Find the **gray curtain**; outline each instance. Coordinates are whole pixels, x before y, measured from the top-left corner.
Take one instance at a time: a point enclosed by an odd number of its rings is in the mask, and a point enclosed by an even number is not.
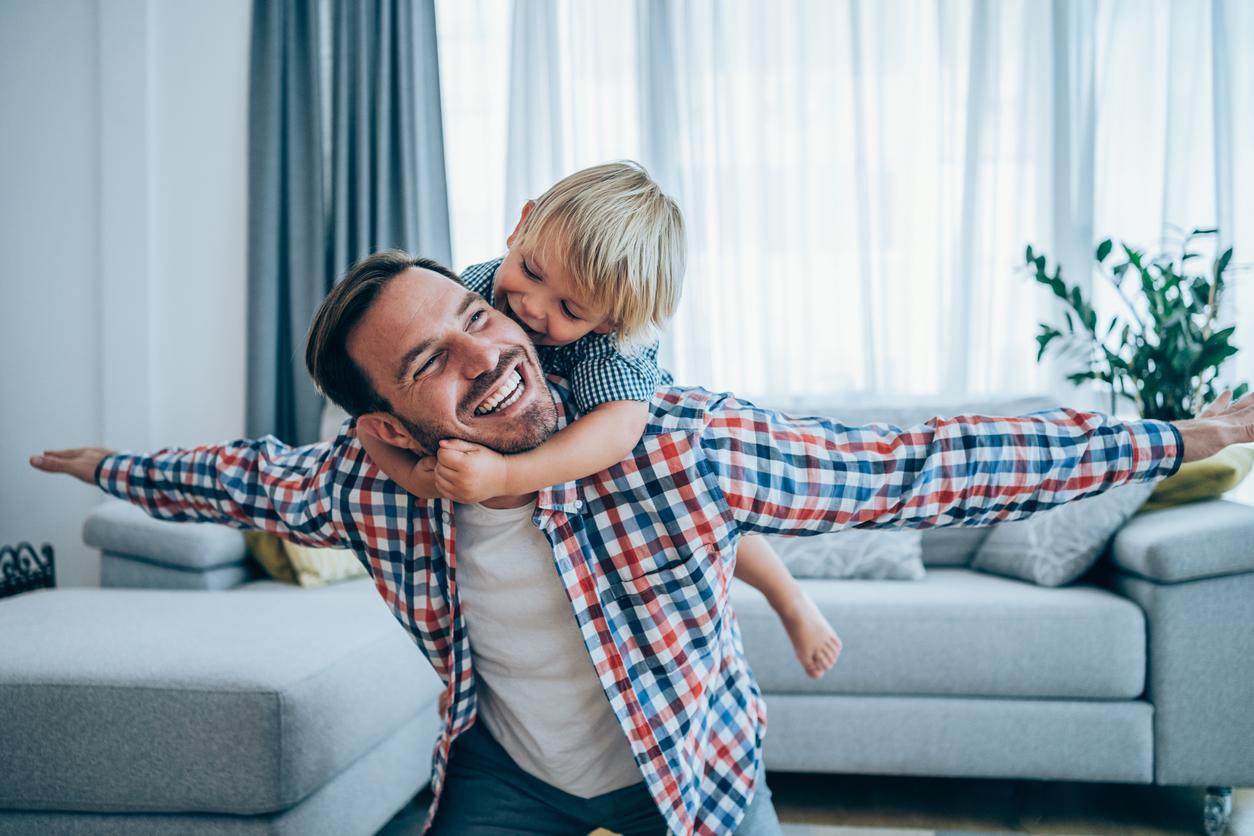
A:
[[[304,369],[304,337],[313,313],[335,280],[357,259],[380,248],[397,247],[449,263],[451,250],[443,148],[434,0],[254,0],[250,108],[248,434],[273,434],[292,444],[316,441],[323,403]]]

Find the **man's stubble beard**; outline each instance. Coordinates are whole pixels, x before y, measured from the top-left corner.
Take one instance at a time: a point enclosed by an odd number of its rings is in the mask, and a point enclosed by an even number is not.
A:
[[[480,377],[463,400],[460,408],[473,409],[501,379],[505,370],[522,359],[531,366],[529,386],[540,386],[541,392],[527,409],[507,424],[516,431],[511,438],[466,438],[439,424],[424,423],[392,410],[394,416],[424,449],[433,453],[438,449],[440,440],[458,438],[485,446],[504,454],[520,453],[538,447],[557,430],[556,408],[536,357],[520,347],[504,352],[493,373]]]

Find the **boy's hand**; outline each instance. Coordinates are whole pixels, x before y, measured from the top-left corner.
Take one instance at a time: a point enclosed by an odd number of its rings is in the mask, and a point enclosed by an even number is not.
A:
[[[476,503],[507,493],[506,486],[508,467],[506,457],[495,451],[480,445],[457,439],[447,439],[440,442],[435,470],[436,485],[440,495],[456,502],[467,503]]]

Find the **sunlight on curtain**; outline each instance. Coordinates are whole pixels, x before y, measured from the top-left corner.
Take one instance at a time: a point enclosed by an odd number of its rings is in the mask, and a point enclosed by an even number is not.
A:
[[[1252,196],[1233,184],[1251,181],[1251,57],[1254,17],[1249,4],[1219,0],[1083,3],[991,2],[763,2],[702,0],[445,2],[438,6],[456,261],[459,266],[499,253],[522,203],[568,172],[609,159],[638,158],[679,201],[687,220],[690,257],[683,303],[663,343],[663,356],[679,380],[784,402],[792,396],[978,396],[1050,391],[1074,405],[1102,406],[1103,398],[1071,391],[1055,367],[1035,363],[1036,322],[1052,317],[1052,300],[1018,269],[1027,242],[1062,262],[1065,274],[1090,281],[1092,245],[1106,235],[1153,245],[1177,227],[1223,224],[1241,262],[1254,262]],[[1246,377],[1254,376],[1254,297],[1247,280],[1229,299],[1228,320],[1245,310]],[[1118,310],[1117,298],[1099,284],[1094,290],[1103,317]]]
[[[509,98],[508,69],[512,1],[508,0],[437,0],[436,13],[445,138],[445,154],[449,195],[453,264],[456,271],[504,253],[507,231],[503,227],[506,166],[506,130]]]

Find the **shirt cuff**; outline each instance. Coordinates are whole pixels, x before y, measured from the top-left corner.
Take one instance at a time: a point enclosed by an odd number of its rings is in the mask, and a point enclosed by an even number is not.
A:
[[[1128,423],[1133,445],[1133,480],[1142,481],[1165,478],[1175,474],[1183,462],[1184,446],[1182,436],[1172,422],[1147,419]]]
[[[97,487],[104,489],[104,486],[101,481],[102,474],[104,471],[106,464],[115,456],[111,455],[105,455],[98,463],[94,471],[93,480]]]

